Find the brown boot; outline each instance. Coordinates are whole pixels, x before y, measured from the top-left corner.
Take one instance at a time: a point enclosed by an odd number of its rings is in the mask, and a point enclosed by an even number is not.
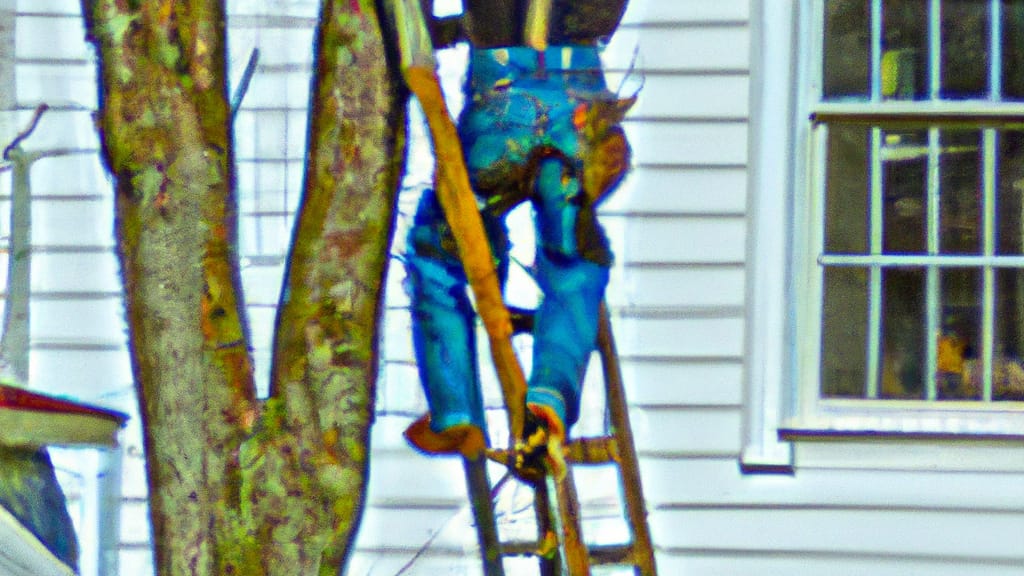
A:
[[[483,432],[479,427],[469,424],[460,424],[452,426],[440,432],[433,431],[430,427],[430,414],[426,414],[409,425],[404,434],[405,438],[417,450],[428,455],[460,454],[467,457],[477,457],[486,450],[486,442]]]

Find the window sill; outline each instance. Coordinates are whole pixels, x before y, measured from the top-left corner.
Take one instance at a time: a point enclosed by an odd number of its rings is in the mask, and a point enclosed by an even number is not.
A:
[[[799,475],[799,470],[850,470],[919,471],[949,473],[1001,473],[1024,474],[1024,446],[1019,437],[1010,436],[950,435],[910,433],[882,433],[870,434],[862,432],[841,434],[834,431],[820,431],[784,429],[779,431],[781,436],[791,441],[794,457],[794,474]]]
[[[989,442],[1021,443],[1024,439],[1024,433],[1001,433],[984,431],[976,432],[959,432],[935,430],[905,430],[861,428],[855,429],[845,429],[836,427],[797,425],[788,424],[778,430],[780,439],[788,442],[826,440],[856,440],[867,439],[882,440],[886,439],[926,441],[931,440],[940,441]]]
[[[779,427],[780,436],[784,438],[809,437],[844,437],[888,436],[928,438],[1024,440],[1024,402],[1001,402],[989,403],[954,401],[941,401],[935,402],[896,400],[819,400],[814,409],[786,420]]]
[[[1007,406],[988,410],[968,409],[963,404],[935,409],[914,409],[905,404],[901,407],[893,406],[855,410],[840,410],[833,406],[816,417],[787,420],[778,428],[778,437],[793,446],[795,469],[857,469],[1024,473],[1024,413]]]

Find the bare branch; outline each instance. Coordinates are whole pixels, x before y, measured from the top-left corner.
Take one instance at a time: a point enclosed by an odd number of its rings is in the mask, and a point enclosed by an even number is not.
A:
[[[6,160],[10,160],[10,153],[35,130],[41,117],[49,108],[48,104],[42,103],[35,110],[31,121],[28,127],[16,136],[14,140],[3,150],[3,157]]]

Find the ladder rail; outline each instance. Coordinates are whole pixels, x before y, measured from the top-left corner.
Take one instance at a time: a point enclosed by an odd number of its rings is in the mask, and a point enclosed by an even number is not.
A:
[[[605,385],[605,408],[609,424],[607,436],[578,438],[565,445],[567,462],[574,465],[609,464],[616,465],[621,481],[625,512],[630,538],[625,544],[587,547],[583,539],[582,518],[571,465],[561,481],[549,476],[534,485],[534,510],[537,522],[537,542],[502,542],[499,537],[486,546],[483,531],[488,530],[485,509],[477,519],[486,576],[496,576],[503,573],[490,569],[488,562],[495,557],[533,555],[538,558],[541,576],[589,576],[591,565],[632,565],[636,576],[657,576],[657,571],[640,475],[639,463],[630,422],[623,380],[607,305],[601,303],[596,350],[601,357],[602,373]],[[496,449],[488,452],[489,459],[510,467],[515,459],[514,450]],[[528,332],[531,324],[529,311],[512,309],[518,332]],[[557,535],[558,554],[547,554],[551,534]],[[471,488],[472,494],[488,494],[487,485]]]
[[[485,576],[504,576],[504,572],[502,560],[502,547],[497,529],[490,484],[487,473],[487,458],[481,453],[478,457],[464,457],[463,462],[467,486],[474,518],[477,526],[478,543],[480,547],[484,573]]]
[[[657,574],[652,540],[647,520],[647,513],[634,438],[629,417],[622,374],[612,330],[609,311],[606,303],[602,303],[599,314],[598,345],[605,382],[606,404],[609,414],[618,452],[618,466],[625,495],[627,516],[632,538],[632,561],[639,576],[653,576]]]

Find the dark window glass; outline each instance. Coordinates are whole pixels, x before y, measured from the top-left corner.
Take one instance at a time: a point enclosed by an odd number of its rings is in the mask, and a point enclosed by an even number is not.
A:
[[[825,229],[825,252],[836,254],[864,254],[868,253],[869,185],[869,128],[846,124],[837,124],[829,127],[829,141],[825,207],[826,216]]]
[[[868,272],[862,268],[827,268],[824,275],[823,329],[822,338],[821,392],[824,397],[844,397],[863,398],[865,394],[867,349],[868,293]]]
[[[825,99],[867,98],[870,94],[871,35],[870,30],[870,0],[826,0],[825,5],[825,39],[823,69],[823,91]]]

